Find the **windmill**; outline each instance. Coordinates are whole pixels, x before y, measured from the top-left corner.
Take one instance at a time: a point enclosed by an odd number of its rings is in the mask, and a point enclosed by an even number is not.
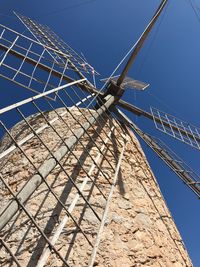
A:
[[[14,83],[18,86],[18,91],[22,87],[36,94],[26,99],[8,106],[0,110],[2,118],[1,129],[5,135],[2,141],[0,157],[2,161],[2,168],[10,153],[17,150],[19,155],[23,155],[27,163],[31,165],[30,178],[19,186],[18,181],[13,185],[6,178],[7,169],[2,171],[1,177],[1,187],[6,190],[5,198],[0,200],[5,202],[0,218],[0,229],[11,229],[13,216],[19,211],[23,212],[31,223],[32,228],[37,230],[45,242],[44,249],[36,266],[45,266],[50,256],[54,255],[66,266],[71,266],[72,262],[68,263],[68,258],[64,258],[57,248],[56,243],[64,228],[69,218],[92,248],[88,266],[93,266],[102,233],[106,220],[109,204],[112,197],[126,145],[127,127],[137,133],[156,153],[186,184],[198,197],[200,196],[199,177],[179,158],[165,144],[145,133],[121,111],[120,107],[135,114],[152,120],[158,129],[195,148],[200,149],[200,129],[152,107],[150,113],[122,100],[126,87],[145,91],[149,84],[127,77],[127,73],[153,26],[167,3],[167,0],[163,0],[151,21],[139,39],[122,73],[117,77],[110,76],[106,81],[105,88],[98,90],[87,78],[92,75],[93,81],[98,74],[83,56],[79,55],[48,28],[31,19],[16,13],[16,15],[32,34],[36,40],[19,33],[1,24],[0,48],[3,52],[0,60],[1,74],[4,79]],[[26,206],[34,193],[43,183],[66,214],[61,216],[61,221],[55,222],[57,226],[55,231],[50,238]],[[99,222],[99,227],[95,234],[95,242],[89,238],[72,213],[80,198],[86,204],[93,215]],[[67,177],[72,189],[72,198],[67,209],[64,202],[58,197],[56,189],[50,186],[45,178],[59,167],[63,173],[63,177]],[[90,181],[102,197],[106,199],[106,203],[100,217],[98,208],[93,206],[83,192]],[[63,160],[67,155],[71,155],[70,162],[76,161],[86,178],[77,185],[76,181],[69,175],[70,170],[66,170]],[[39,164],[31,160],[27,152],[29,141],[36,138],[35,144],[38,148],[42,146],[49,154],[42,152]],[[105,198],[105,188],[95,182],[91,174],[95,167],[108,186],[110,190]],[[83,164],[84,160],[80,159],[75,148],[77,144],[83,149],[87,149],[87,155],[92,163],[91,168]],[[119,132],[120,138],[116,141],[121,149],[114,154],[107,143],[111,142],[114,129]],[[22,266],[18,258],[13,253],[5,241],[1,239],[2,245],[14,265]],[[56,147],[51,145],[51,139],[45,141],[41,133],[51,128],[50,136],[54,139],[58,138],[58,143]],[[96,157],[90,154],[89,149],[82,138],[85,134],[98,153]],[[112,171],[108,176],[97,163],[103,158]],[[105,155],[105,148],[117,160],[114,167]],[[7,116],[13,117],[16,122],[23,121],[9,130],[14,123],[6,122]],[[35,120],[41,120],[39,127],[34,124]],[[59,119],[62,123],[62,131],[57,124]],[[90,134],[91,129],[96,133],[97,138]],[[99,134],[99,128],[103,131],[104,139]],[[66,118],[70,122],[66,124]]]

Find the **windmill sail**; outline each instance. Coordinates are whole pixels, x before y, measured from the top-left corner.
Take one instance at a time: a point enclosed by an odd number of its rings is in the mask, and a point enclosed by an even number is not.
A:
[[[34,40],[26,36],[3,25],[0,25],[0,51],[3,51],[0,55],[0,76],[8,80],[13,82],[19,86],[30,90],[35,93],[39,93],[47,91],[73,81],[74,77],[78,75],[79,78],[85,78],[84,73],[95,76],[94,75],[98,73],[87,63],[85,59],[80,56],[69,46],[63,41],[46,26],[44,26],[26,17],[17,14],[18,17],[34,36],[37,40]],[[87,84],[91,85],[90,81],[86,81]]]
[[[66,61],[65,67],[61,66],[56,59],[52,58],[48,51],[55,52],[55,50],[49,47],[41,45],[41,44],[25,36],[2,25],[0,25],[0,49],[2,52],[0,56],[0,76],[13,82],[20,86],[24,87],[36,93],[43,92],[57,87],[63,84],[64,80],[66,84],[66,75],[68,68],[67,61],[62,53],[56,51],[60,58]]]
[[[67,44],[57,35],[47,26],[41,24],[29,18],[19,14],[15,13],[15,14],[31,33],[40,43],[45,45],[54,49],[55,51],[50,51],[49,52],[54,59],[59,63],[64,66],[65,66],[66,62],[66,60],[68,60],[68,64],[74,69],[81,72],[92,73],[97,74],[97,73],[91,65],[73,49]],[[66,57],[61,57],[56,51],[63,53]]]
[[[47,91],[58,87],[70,82],[74,82],[74,67],[69,64],[69,61],[64,53],[42,44],[7,27],[0,24],[0,77],[15,83],[19,88],[23,87],[35,93],[39,93]],[[58,58],[66,63],[62,65]],[[85,78],[81,73],[80,77],[84,79]],[[52,54],[57,55],[56,57],[52,57]],[[86,83],[90,85],[89,81]],[[52,97],[49,94],[48,97]]]
[[[193,192],[199,197],[200,197],[200,176],[193,170],[173,151],[162,141],[159,139],[148,135],[149,138],[151,138],[151,142],[146,142],[156,153],[170,168]],[[154,143],[155,145],[152,144]]]
[[[155,125],[155,126],[158,130],[163,132],[197,149],[200,149],[200,128],[197,127],[173,116],[157,109],[151,107],[151,114],[152,114]]]
[[[200,197],[200,176],[189,167],[178,155],[167,146],[164,142],[157,138],[153,137],[148,134],[145,133],[136,125],[122,112],[118,109],[114,109],[115,114],[121,121],[125,123],[131,127],[134,132],[141,138],[142,138],[147,145],[161,158],[164,162],[182,181],[199,197]]]

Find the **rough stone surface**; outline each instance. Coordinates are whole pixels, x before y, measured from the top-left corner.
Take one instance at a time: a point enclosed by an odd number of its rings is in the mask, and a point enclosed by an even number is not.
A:
[[[157,267],[191,267],[192,265],[182,240],[164,200],[159,188],[138,141],[132,133],[128,132],[125,152],[118,177],[118,181],[112,199],[94,266],[105,267],[138,267],[142,266]],[[106,138],[112,122],[108,122],[104,125],[103,118],[94,129],[100,134],[101,138],[97,136],[92,128],[88,131],[98,146],[94,146],[91,140],[86,133],[79,143],[73,149],[74,155],[68,153],[61,161],[64,171],[58,164],[25,204],[27,210],[34,218],[37,224],[36,226],[24,211],[20,210],[10,222],[3,229],[0,236],[15,255],[21,265],[31,267],[35,266],[46,244],[37,227],[43,230],[46,236],[51,239],[56,229],[66,214],[65,210],[58,202],[54,195],[49,191],[49,187],[54,191],[56,195],[64,204],[67,209],[77,194],[77,190],[69,180],[70,176],[76,185],[80,186],[92,164],[91,158],[88,154],[94,159]],[[79,127],[68,113],[52,125],[56,128],[57,133],[51,128],[47,128],[39,134],[39,138],[34,137],[23,145],[22,150],[18,149],[6,156],[0,163],[1,175],[15,193],[19,191],[30,178],[36,173],[36,169],[47,159],[51,158],[48,149],[55,152],[63,143],[60,137],[64,139],[70,136],[72,131]],[[108,160],[102,159],[99,164],[100,169],[95,168],[90,178],[95,180],[95,185],[89,180],[83,190],[83,194],[94,210],[102,217],[110,189],[117,161],[114,157],[118,158],[125,134],[115,122],[116,127],[108,144],[108,149],[103,152]],[[66,259],[70,266],[86,266],[91,255],[92,248],[71,218],[69,218],[55,246],[56,250]],[[81,196],[72,214],[90,241],[94,244],[99,225],[99,221],[92,210],[86,205],[84,200]],[[32,132],[23,122],[13,128],[11,132],[18,141]],[[0,252],[0,266],[4,267],[11,266],[16,266],[9,252],[3,246]],[[0,187],[0,199],[3,209],[13,197],[1,182]],[[65,266],[53,250],[45,266]],[[41,116],[36,115],[28,119],[35,130],[45,124],[45,120]],[[10,147],[14,142],[6,135],[1,143],[1,152]],[[86,120],[77,109],[72,113],[82,121]],[[53,111],[45,114],[49,120],[55,117]],[[59,108],[58,112],[62,114],[63,110]],[[89,117],[89,111],[83,112]],[[79,167],[81,162],[83,168]],[[104,126],[104,131],[100,128]]]

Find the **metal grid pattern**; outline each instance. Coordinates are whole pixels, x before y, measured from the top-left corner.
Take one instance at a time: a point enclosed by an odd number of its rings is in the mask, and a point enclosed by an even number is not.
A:
[[[117,110],[116,108],[115,113],[119,119],[131,127],[134,132],[155,152],[163,161],[181,180],[199,197],[200,197],[200,176],[191,169],[184,161],[161,140],[155,137],[150,136],[150,135],[145,133],[136,125],[122,112],[118,109]]]
[[[162,141],[160,139],[153,137],[150,138],[156,143],[160,150],[155,150],[155,151],[164,162],[174,171],[189,188],[199,197],[200,197],[200,176],[193,170],[173,151]],[[167,154],[168,158],[166,156]]]
[[[17,84],[18,86],[26,88],[36,93],[44,92],[65,84],[71,79],[66,75],[70,75],[74,79],[74,69],[70,66],[68,58],[62,52],[56,51],[50,47],[45,46],[25,36],[2,25],[0,25],[0,51],[3,51],[0,55],[0,76]],[[51,57],[51,53],[57,54],[57,57]],[[58,58],[62,59],[62,64],[56,59]]]
[[[1,244],[0,266],[7,266],[44,266],[51,263],[57,266],[73,266],[73,253],[81,243],[88,258],[88,266],[93,266],[100,238],[107,214],[108,208],[116,182],[126,143],[125,133],[118,122],[114,122],[107,113],[107,109],[112,102],[109,96],[106,102],[97,110],[90,110],[96,105],[92,95],[78,94],[76,86],[84,81],[80,80],[72,83],[35,96],[0,110],[0,132],[2,136],[0,154],[1,159],[0,184],[0,195],[2,206],[0,214]],[[19,122],[13,128],[9,123],[8,116],[13,116]],[[16,173],[16,167],[23,163],[26,168]],[[49,99],[49,94],[54,95],[55,102]],[[95,224],[88,221],[92,215]],[[118,132],[118,139],[114,137]]]
[[[67,44],[60,38],[47,26],[41,24],[37,22],[36,21],[22,15],[15,13],[16,15],[20,20],[32,34],[38,41],[47,46],[52,48],[57,51],[63,53],[69,61],[69,65],[73,66],[82,72],[85,72],[93,74],[98,74],[90,64]],[[56,53],[52,51],[48,51],[54,59],[62,65],[64,64],[65,66],[65,60],[63,63],[63,58],[61,57]]]
[[[161,111],[155,108],[151,107],[151,111],[155,125],[158,130],[163,132],[187,144],[197,149],[200,149],[200,128],[197,127],[193,125],[183,121],[171,115]]]

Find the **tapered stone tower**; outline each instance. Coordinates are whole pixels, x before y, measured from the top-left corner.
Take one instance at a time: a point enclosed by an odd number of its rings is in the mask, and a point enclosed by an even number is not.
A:
[[[74,146],[72,152],[67,153],[62,159],[42,181],[36,185],[36,189],[25,204],[28,214],[21,208],[16,214],[6,225],[1,232],[1,238],[7,244],[21,266],[65,266],[61,258],[66,260],[69,266],[87,266],[91,260],[97,237],[101,238],[93,266],[139,266],[188,267],[192,265],[179,233],[164,200],[154,176],[138,141],[133,133],[106,116],[102,116],[100,120],[82,136],[79,143]],[[1,174],[13,192],[19,192],[27,181],[31,182],[45,163],[52,159],[48,149],[55,154],[63,146],[62,139],[65,140],[71,136],[71,129],[74,133],[79,127],[70,114],[62,108],[57,110],[57,119],[54,123],[26,142],[18,149],[8,154],[1,163]],[[16,142],[31,134],[31,129],[23,122],[13,127],[11,132]],[[4,246],[0,253],[0,263],[1,267],[12,266],[17,266],[11,254]],[[42,115],[34,115],[26,120],[36,130],[47,125]],[[1,207],[7,206],[11,196],[5,185],[1,184]],[[112,185],[114,185],[114,190],[105,219],[103,231],[98,235]],[[1,141],[1,152],[12,147],[13,142],[7,134]],[[80,118],[84,125],[85,117],[90,113],[86,110],[73,109],[73,115]],[[123,146],[124,151],[116,181],[114,181],[115,171]],[[55,120],[55,112],[45,112],[45,118],[50,121]],[[54,245],[55,250],[51,249],[41,233],[45,235]],[[76,186],[81,190],[81,194],[77,193]],[[66,215],[68,209],[73,217]],[[100,222],[96,215],[100,216]],[[58,256],[55,251],[59,252]]]

